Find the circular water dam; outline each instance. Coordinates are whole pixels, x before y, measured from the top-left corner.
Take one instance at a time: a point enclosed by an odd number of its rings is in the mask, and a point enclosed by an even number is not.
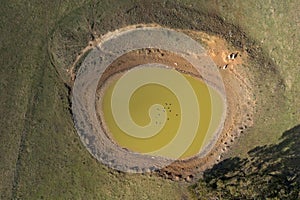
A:
[[[217,129],[221,120],[221,117],[224,110],[222,99],[216,90],[212,88],[199,78],[187,74],[181,73],[172,68],[168,68],[159,64],[149,64],[141,67],[137,67],[127,71],[120,77],[116,74],[111,80],[103,93],[102,106],[100,104],[98,112],[103,113],[101,117],[107,128],[106,133],[120,146],[136,152],[176,159],[184,159],[195,155],[199,153],[202,147],[206,146]],[[213,106],[217,109],[212,113]]]
[[[117,170],[135,172],[154,170],[162,168],[177,160],[184,160],[194,157],[204,157],[211,150],[222,130],[226,112],[226,100],[223,83],[217,68],[200,44],[183,33],[160,27],[142,27],[132,29],[120,30],[106,35],[96,48],[91,51],[82,64],[79,70],[74,84],[72,104],[75,125],[84,143],[93,156],[105,164]]]

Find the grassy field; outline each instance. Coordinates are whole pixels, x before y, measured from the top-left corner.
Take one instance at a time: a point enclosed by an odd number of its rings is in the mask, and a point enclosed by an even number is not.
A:
[[[2,175],[0,183],[0,191],[1,199],[19,198],[24,199],[89,199],[93,198],[100,199],[118,199],[122,198],[129,199],[173,199],[173,195],[179,199],[187,195],[185,190],[178,184],[155,177],[151,177],[119,174],[103,167],[94,159],[88,153],[81,143],[73,125],[68,102],[68,91],[55,69],[50,62],[48,51],[48,42],[55,25],[59,20],[82,4],[73,2],[63,3],[58,1],[45,4],[36,2],[25,3],[7,2],[1,5],[1,66],[1,131],[0,140],[1,156],[0,171]]]
[[[96,35],[130,24],[155,22],[170,27],[190,28],[194,27],[218,34],[216,28],[211,28],[203,22],[210,16],[219,16],[224,23],[211,25],[211,27],[220,26],[219,34],[224,34],[228,29],[222,24],[234,24],[232,27],[240,27],[243,32],[261,51],[251,63],[255,67],[247,69],[256,79],[255,90],[257,97],[257,110],[254,117],[254,126],[246,131],[227,156],[246,156],[248,151],[257,146],[276,142],[283,132],[300,123],[300,102],[299,98],[300,82],[299,51],[299,5],[298,0],[269,2],[261,1],[223,1],[218,3],[204,1],[184,1],[184,6],[177,5],[182,1],[163,2],[154,4],[150,1],[51,1],[47,2],[33,1],[24,2],[12,0],[2,2],[0,6],[0,111],[0,175],[0,199],[159,199],[187,199],[189,195],[186,184],[174,182],[153,176],[128,175],[116,172],[106,168],[92,158],[83,146],[73,126],[69,105],[69,92],[64,82],[65,78],[61,75],[64,67],[69,66],[77,52],[88,44],[86,43]],[[266,63],[270,65],[259,66]]]

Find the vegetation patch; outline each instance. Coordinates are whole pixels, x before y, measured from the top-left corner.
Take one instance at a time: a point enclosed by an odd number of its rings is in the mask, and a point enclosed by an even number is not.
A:
[[[299,2],[294,0],[285,3],[258,1],[217,1],[213,2],[185,0],[181,1],[69,1],[28,2],[9,1],[1,3],[0,10],[0,53],[1,57],[0,80],[0,110],[2,114],[0,122],[0,172],[2,176],[0,180],[0,199],[74,199],[78,198],[93,199],[186,199],[190,197],[186,188],[187,184],[170,181],[150,174],[142,175],[124,174],[107,168],[98,163],[85,149],[76,133],[70,112],[69,90],[73,85],[72,73],[76,68],[87,51],[82,51],[106,33],[132,24],[158,24],[164,27],[202,33],[198,40],[201,44],[205,44],[205,35],[222,39],[228,44],[228,52],[239,52],[243,55],[247,54],[247,62],[239,63],[229,63],[227,70],[221,72],[224,79],[238,83],[242,76],[246,82],[236,88],[246,90],[250,84],[253,101],[249,103],[254,113],[243,112],[243,106],[237,108],[246,120],[239,124],[237,130],[240,135],[228,148],[219,161],[227,159],[204,172],[202,180],[200,174],[194,176],[193,170],[202,166],[195,162],[195,167],[190,168],[181,161],[158,173],[165,178],[198,182],[191,189],[197,199],[218,198],[270,198],[295,199],[299,198],[299,170],[297,164],[299,152],[298,126],[300,117],[299,84],[300,76],[298,64],[299,60],[299,41],[297,37],[299,30]],[[247,100],[237,92],[229,94],[247,104]],[[208,45],[212,55],[223,55]],[[221,67],[228,63],[219,59]],[[182,171],[177,174],[171,171]],[[233,132],[229,125],[229,133]],[[285,131],[280,141],[278,140]]]

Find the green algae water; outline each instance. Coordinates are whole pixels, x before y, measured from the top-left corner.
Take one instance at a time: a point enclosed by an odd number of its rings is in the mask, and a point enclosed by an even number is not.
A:
[[[137,125],[141,127],[146,127],[151,123],[161,128],[157,133],[150,137],[143,137],[143,131],[138,131],[134,136],[120,128],[113,114],[120,115],[124,118],[120,110],[113,113],[112,104],[113,93],[118,80],[114,80],[105,90],[102,99],[102,109],[104,121],[108,130],[106,130],[107,134],[119,145],[132,151],[152,155],[165,156],[165,154],[153,153],[157,151],[172,142],[177,137],[183,118],[188,118],[188,122],[192,126],[197,125],[195,134],[192,135],[187,132],[190,130],[183,130],[184,137],[181,139],[190,141],[189,146],[184,149],[183,153],[180,157],[180,159],[191,157],[197,154],[209,143],[213,136],[219,125],[224,108],[221,96],[219,95],[217,91],[206,84],[200,79],[187,74],[180,73],[187,81],[194,92],[197,101],[197,105],[187,113],[182,108],[179,97],[169,88],[164,85],[155,83],[149,83],[142,85],[135,90],[130,97],[128,110],[132,121]],[[159,72],[164,72],[171,69],[155,68]],[[161,105],[155,108],[154,112],[149,110],[154,105]],[[189,96],[186,96],[184,102],[189,104]],[[125,73],[133,73],[131,69]],[[173,154],[167,154],[171,159]],[[200,118],[196,117],[200,112]],[[177,87],[175,82],[172,86]],[[148,70],[145,68],[139,70]]]

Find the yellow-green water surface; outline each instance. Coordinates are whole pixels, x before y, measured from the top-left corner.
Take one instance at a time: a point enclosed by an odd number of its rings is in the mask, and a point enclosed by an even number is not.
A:
[[[187,80],[193,89],[196,96],[199,108],[195,108],[194,112],[200,112],[200,121],[193,121],[193,117],[194,113],[187,113],[183,115],[177,96],[169,89],[159,84],[151,83],[143,85],[134,91],[129,102],[129,111],[132,119],[138,126],[145,126],[150,123],[151,119],[149,115],[149,108],[155,104],[159,104],[163,106],[163,112],[167,114],[167,119],[162,129],[154,136],[147,138],[141,138],[132,136],[126,133],[119,128],[113,116],[111,105],[112,95],[116,84],[118,80],[116,80],[107,87],[104,93],[102,104],[104,121],[108,128],[107,132],[112,138],[116,142],[121,146],[135,152],[150,154],[153,152],[158,150],[172,141],[176,135],[182,119],[182,117],[190,116],[191,124],[197,124],[198,128],[194,138],[184,138],[191,141],[190,145],[179,158],[183,159],[198,154],[202,147],[209,143],[221,120],[221,117],[224,110],[222,99],[217,91],[206,84],[201,80],[190,75],[182,74]],[[158,126],[162,123],[159,111],[152,119]],[[130,71],[125,73],[131,73]]]

